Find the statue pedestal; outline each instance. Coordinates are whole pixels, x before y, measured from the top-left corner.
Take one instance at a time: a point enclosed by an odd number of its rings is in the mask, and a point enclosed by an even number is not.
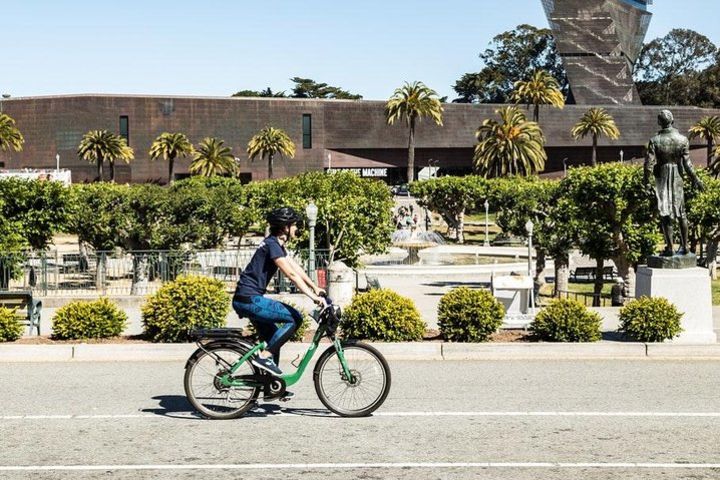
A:
[[[636,299],[642,296],[655,297],[663,297],[675,305],[680,313],[684,313],[680,323],[684,331],[671,343],[681,343],[708,344],[717,342],[717,338],[713,330],[712,305],[711,283],[707,270],[699,267],[676,269],[652,268],[645,266],[639,266],[636,281]]]

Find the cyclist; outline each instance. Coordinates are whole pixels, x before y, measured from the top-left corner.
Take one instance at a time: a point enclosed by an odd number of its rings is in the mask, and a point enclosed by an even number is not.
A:
[[[254,365],[275,375],[283,374],[279,367],[280,349],[301,325],[304,318],[295,308],[264,296],[268,284],[279,268],[285,276],[293,282],[299,290],[320,306],[324,306],[326,302],[320,297],[326,293],[310,279],[296,261],[287,255],[285,243],[295,237],[299,216],[291,207],[283,207],[271,211],[266,218],[271,232],[261,243],[249,263],[240,276],[232,303],[234,309],[240,317],[248,317],[255,327],[260,336],[267,344],[266,348],[251,360]]]

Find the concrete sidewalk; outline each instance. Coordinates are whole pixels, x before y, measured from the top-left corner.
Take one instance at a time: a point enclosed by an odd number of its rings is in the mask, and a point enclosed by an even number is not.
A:
[[[601,341],[594,343],[455,343],[435,342],[371,343],[389,360],[415,360],[419,361],[506,360],[574,359],[581,360],[616,359],[711,359],[720,361],[720,344],[708,345],[687,345],[667,343],[655,344]],[[0,363],[27,362],[109,361],[114,362],[137,361],[185,361],[197,347],[193,343],[179,344],[89,344],[32,345],[0,344]],[[308,343],[290,343],[283,348],[284,363],[304,354],[308,347]],[[319,350],[323,351],[330,343],[320,344]]]

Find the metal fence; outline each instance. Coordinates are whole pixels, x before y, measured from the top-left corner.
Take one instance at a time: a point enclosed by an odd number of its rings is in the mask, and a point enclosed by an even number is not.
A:
[[[127,252],[91,251],[84,253],[77,251],[61,251],[12,253],[0,253],[0,290],[28,290],[40,296],[58,295],[142,295],[155,292],[163,283],[173,280],[180,275],[189,274],[199,275],[217,279],[225,283],[228,291],[232,289],[257,248],[243,246],[235,249],[198,251],[131,251]],[[309,264],[308,254],[307,250],[294,252],[293,257],[320,282],[324,282],[328,256],[328,250],[316,250],[314,270]],[[279,271],[268,287],[278,292],[292,291],[294,287]]]

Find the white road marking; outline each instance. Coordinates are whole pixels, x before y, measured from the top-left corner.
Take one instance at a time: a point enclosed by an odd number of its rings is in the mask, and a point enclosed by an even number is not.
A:
[[[374,412],[373,417],[654,417],[677,418],[720,418],[720,412],[649,412],[619,411],[615,412],[591,411],[538,411],[534,412],[512,411],[434,411],[382,412]],[[200,418],[197,414],[190,412],[172,412],[165,414],[144,413],[140,414],[83,414],[75,415],[71,414],[59,415],[8,415],[0,416],[0,421],[19,420],[52,420],[115,419],[146,419],[169,418]],[[306,416],[306,411],[300,409],[294,410],[285,410],[268,412],[266,416],[271,417],[301,418]],[[330,412],[324,413],[313,410],[312,415],[317,417],[328,416],[334,416]],[[254,415],[266,415],[263,410]]]
[[[397,463],[318,463],[296,464],[162,464],[154,465],[150,464],[142,465],[39,465],[17,466],[0,466],[0,471],[8,472],[29,471],[127,471],[150,470],[250,470],[271,469],[278,470],[313,469],[317,470],[336,469],[395,469],[414,468],[418,469],[479,468],[489,468],[570,469],[586,468],[599,469],[715,469],[720,468],[720,463],[627,463],[623,462],[613,463],[572,463],[550,462],[399,462]]]

